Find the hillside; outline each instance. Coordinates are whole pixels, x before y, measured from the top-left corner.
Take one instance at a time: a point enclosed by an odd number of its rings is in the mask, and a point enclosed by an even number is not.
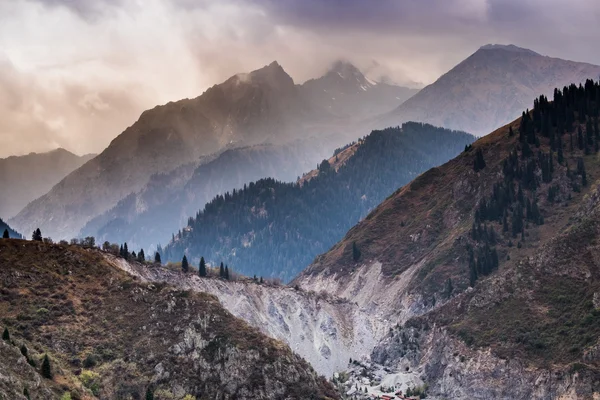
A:
[[[78,156],[64,149],[60,148],[46,153],[32,153],[22,156],[12,156],[0,160],[0,204],[0,216],[6,219],[13,217],[30,202],[45,194],[57,183],[73,171],[92,159],[95,155]]]
[[[279,278],[286,281],[292,278],[318,254],[326,250],[352,226],[396,188],[408,182],[427,168],[440,164],[462,151],[473,139],[472,135],[415,123],[408,123],[399,128],[392,128],[374,132],[362,139],[353,154],[337,171],[327,162],[321,163],[314,178],[296,183],[284,183],[271,179],[263,179],[226,194],[218,196],[193,218],[189,220],[187,228],[175,235],[173,240],[163,251],[164,259],[179,261],[184,253],[194,262],[198,262],[201,256],[214,263],[225,262],[243,274]]]
[[[309,80],[300,86],[301,93],[310,103],[341,117],[357,120],[376,116],[391,111],[418,92],[417,90],[380,82],[375,82],[365,77],[362,72],[353,65],[344,61],[336,61],[324,76]]]
[[[551,97],[554,88],[582,82],[589,78],[597,79],[600,75],[600,66],[548,57],[514,46],[488,45],[482,47],[469,57],[391,112],[381,118],[377,125],[381,127],[396,125],[405,121],[417,121],[430,123],[437,126],[467,131],[479,136],[484,135],[508,123],[518,117],[522,111],[531,106],[534,99],[541,94]]]
[[[8,399],[26,399],[25,388],[34,399],[57,399],[69,391],[72,398],[93,399],[146,398],[148,391],[158,400],[182,398],[188,393],[198,398],[275,399],[338,398],[324,379],[317,377],[311,367],[281,343],[266,337],[225,311],[215,297],[207,294],[178,290],[164,284],[142,282],[111,264],[100,251],[11,239],[0,240],[0,278],[1,283],[0,304],[2,329],[7,328],[11,338],[0,343],[0,371],[4,372],[0,385],[0,395]],[[40,374],[44,354],[49,356],[52,379],[47,379]]]
[[[22,235],[14,230],[5,222],[0,218],[0,234],[3,234],[5,230],[7,230],[10,238],[22,238]]]
[[[239,74],[218,85],[212,87],[195,99],[187,99],[169,103],[144,112],[136,122],[113,140],[101,154],[57,184],[46,194],[30,204],[9,222],[17,228],[27,232],[38,227],[46,234],[56,239],[73,237],[91,219],[107,211],[128,195],[139,191],[147,184],[151,176],[158,173],[167,173],[186,163],[200,163],[199,157],[217,153],[229,148],[246,146],[264,143],[283,143],[300,138],[309,138],[317,134],[323,137],[336,131],[327,129],[332,120],[328,113],[314,108],[303,99],[292,78],[276,62],[248,74]]]
[[[241,187],[246,183],[268,176],[284,181],[294,181],[303,172],[314,166],[313,159],[320,159],[324,156],[323,152],[313,148],[311,141],[298,141],[288,145],[259,145],[226,150],[196,167],[192,164],[183,166],[170,173],[154,175],[143,189],[126,197],[110,210],[88,222],[81,232],[80,237],[95,236],[99,243],[107,240],[120,243],[127,242],[131,248],[156,249],[157,245],[168,243],[173,233],[186,223],[189,215],[193,215],[216,195]]]
[[[440,167],[433,168],[393,194],[291,283],[305,290],[324,291],[356,302],[359,307],[374,307],[398,326],[373,350],[372,360],[392,370],[398,379],[416,370],[433,398],[592,398],[600,393],[598,349],[600,339],[598,301],[600,271],[597,264],[598,207],[600,127],[600,84],[588,80],[585,85],[555,91],[552,103],[543,96],[536,100],[532,112],[479,140],[459,156]],[[361,252],[357,261],[353,256],[353,246]]]

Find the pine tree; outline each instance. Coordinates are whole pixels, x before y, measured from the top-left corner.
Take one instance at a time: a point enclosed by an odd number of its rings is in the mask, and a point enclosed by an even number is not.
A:
[[[446,287],[445,292],[448,299],[451,295],[453,291],[453,287],[451,278],[448,278],[446,282]]]
[[[2,335],[2,339],[5,341],[10,342],[10,335],[9,331],[7,327],[5,327],[5,328]]]
[[[220,278],[224,278],[225,277],[225,273],[224,266],[223,262],[220,263],[219,274]]]
[[[50,361],[47,354],[44,357],[41,368],[41,373],[44,378],[48,379],[52,379],[53,376],[51,368]]]
[[[119,253],[120,257],[125,258],[124,250],[123,245],[120,245]]]
[[[123,246],[123,251],[124,257],[125,259],[129,259],[129,253],[127,243],[125,242]]]
[[[361,252],[358,247],[356,243],[357,242],[353,242],[352,247],[352,253],[354,262],[359,260],[361,256]]]
[[[477,172],[485,168],[486,164],[484,159],[482,149],[477,149],[476,154],[474,161],[474,171]]]
[[[145,262],[145,256],[144,251],[142,248],[138,254],[138,262],[143,263]]]
[[[148,386],[146,391],[145,400],[154,400],[154,391],[152,387],[150,386]]]
[[[225,266],[224,277],[227,281],[228,280],[230,279],[229,270],[227,265]]]
[[[155,252],[155,256],[154,259],[155,263],[161,264],[162,263],[161,258],[161,256],[159,252],[157,252],[159,251]]]
[[[42,241],[43,239],[42,234],[39,228],[38,228],[33,232],[32,236],[32,240],[37,241]]]
[[[185,273],[187,273],[189,269],[189,266],[188,261],[186,256],[184,255],[183,257],[181,267],[182,265],[182,271]]]
[[[8,229],[5,229],[3,234],[3,238],[6,239],[10,238],[9,237],[9,234]]]
[[[202,277],[206,277],[207,275],[206,265],[204,257],[201,257],[199,267],[199,276]]]

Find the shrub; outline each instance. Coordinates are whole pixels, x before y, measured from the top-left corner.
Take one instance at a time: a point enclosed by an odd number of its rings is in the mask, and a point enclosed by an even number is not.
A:
[[[90,390],[94,396],[98,396],[100,389],[100,385],[99,383],[100,379],[100,375],[93,371],[88,370],[84,370],[81,374],[79,378],[84,386]]]

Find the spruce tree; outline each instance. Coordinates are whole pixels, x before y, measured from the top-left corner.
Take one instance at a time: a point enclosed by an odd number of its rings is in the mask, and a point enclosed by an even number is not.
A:
[[[148,386],[146,391],[145,400],[154,400],[154,391],[152,387],[150,386]]]
[[[224,278],[225,275],[224,266],[223,262],[220,263],[219,274],[220,278]]]
[[[51,368],[50,361],[47,354],[45,354],[44,357],[41,368],[41,373],[44,378],[48,379],[52,379],[52,377],[53,377]]]
[[[202,277],[206,277],[207,275],[206,265],[204,257],[201,257],[199,267],[199,276]]]
[[[145,256],[144,251],[142,248],[138,254],[138,262],[143,263],[145,262]]]
[[[129,259],[129,253],[127,243],[125,242],[123,246],[123,256],[125,259]]]
[[[228,280],[230,279],[229,270],[227,265],[225,266],[224,277],[227,281]]]
[[[43,239],[42,234],[39,228],[38,228],[33,232],[32,236],[32,240],[37,241],[42,241]]]
[[[2,339],[5,341],[10,342],[10,335],[9,331],[7,327],[5,327],[5,328],[2,335]]]
[[[8,229],[5,229],[3,234],[3,238],[6,239],[10,238],[9,237],[9,234]]]
[[[187,273],[189,269],[189,264],[186,256],[184,255],[183,257],[181,267],[182,265],[182,271],[185,273]]]
[[[353,242],[352,247],[352,253],[354,262],[359,260],[361,256],[361,252],[358,247],[356,243],[357,242]]]

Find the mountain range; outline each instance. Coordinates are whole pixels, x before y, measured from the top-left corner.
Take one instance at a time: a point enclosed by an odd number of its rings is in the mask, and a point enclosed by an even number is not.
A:
[[[164,256],[178,261],[185,252],[193,263],[149,261],[116,245],[99,249],[86,243],[53,245],[47,241],[0,240],[0,307],[4,332],[0,350],[0,393],[7,398],[84,398],[220,398],[337,398],[366,399],[402,391],[423,398],[461,398],[594,399],[600,395],[600,161],[600,81],[586,80],[550,90],[550,95],[537,96],[517,113],[522,115],[471,144],[471,135],[413,122],[378,131],[335,150],[334,155],[290,184],[266,178],[216,197],[174,234]],[[168,204],[170,189],[176,192],[178,218],[202,196],[186,201],[199,188],[221,190],[250,176],[224,181],[218,170],[231,163],[234,177],[274,147],[275,162],[256,168],[258,174],[278,167],[283,148],[292,151],[291,143],[331,145],[350,131],[340,133],[332,127],[323,142],[310,137],[278,139],[258,129],[249,134],[249,142],[223,143],[146,175],[154,189],[141,182],[120,204],[88,225],[89,231],[128,233],[130,221],[152,233],[152,210]],[[293,100],[297,98],[274,64],[255,74],[235,76],[241,86],[261,82],[282,96],[281,109],[288,105],[327,124],[341,117]],[[304,266],[285,266],[289,244],[300,243],[294,264],[307,263],[313,253],[329,247],[287,285],[236,275],[236,263],[285,270]],[[511,47],[485,46],[474,59],[517,59],[531,67],[542,57],[528,50]],[[223,259],[230,250],[231,275],[209,265],[205,275],[196,260],[203,255]],[[550,59],[549,75],[564,76],[564,62]],[[342,233],[358,220],[337,243],[327,244],[322,240]],[[458,157],[421,173],[429,163],[435,165],[461,151]],[[52,191],[67,190],[63,180]],[[157,117],[148,127],[167,121]],[[476,82],[477,71],[467,76]]]
[[[373,113],[380,113],[391,109],[410,94],[411,90],[372,83],[363,90],[365,78],[356,71],[342,79],[339,74],[353,67],[340,63],[323,78],[303,85],[295,85],[292,79],[278,63],[274,62],[249,74],[238,74],[221,83],[210,88],[199,97],[166,104],[144,112],[139,120],[121,134],[98,156],[53,187],[50,191],[27,206],[10,222],[23,231],[40,228],[46,235],[57,238],[75,237],[88,222],[117,206],[118,202],[135,193],[148,191],[147,186],[157,174],[171,174],[173,180],[184,181],[193,165],[197,167],[228,149],[260,145],[290,145],[301,141],[300,148],[308,150],[296,157],[308,160],[314,165],[336,147],[358,136],[358,130],[345,115],[335,115],[316,94],[319,85],[323,85],[323,90],[330,90],[342,109],[352,108],[351,115],[364,107],[371,108]],[[209,192],[199,197],[200,202],[193,202],[194,210],[203,206],[203,199],[212,197],[219,192]],[[241,184],[229,171],[223,171],[223,180]],[[292,172],[295,177],[302,173],[306,164],[301,164]],[[389,92],[395,96],[393,102],[388,105]],[[283,149],[275,158],[290,151]],[[283,174],[278,178],[289,179],[289,174]],[[332,80],[331,74],[341,79]],[[182,175],[174,178],[179,171]]]
[[[60,148],[46,153],[32,153],[22,156],[12,156],[0,160],[0,207],[0,216],[6,219],[13,217],[30,202],[45,194],[56,184],[73,171],[80,167],[95,156],[93,154],[78,156],[64,149]]]
[[[551,96],[555,88],[562,88],[573,83],[579,84],[587,79],[597,79],[600,75],[600,66],[544,56],[530,50],[511,45],[485,45],[431,84],[392,111],[380,117],[375,124],[379,127],[394,126],[406,121],[418,121],[448,128],[466,131],[479,136],[486,134],[518,117],[524,109],[530,107],[534,98],[541,94]]]

